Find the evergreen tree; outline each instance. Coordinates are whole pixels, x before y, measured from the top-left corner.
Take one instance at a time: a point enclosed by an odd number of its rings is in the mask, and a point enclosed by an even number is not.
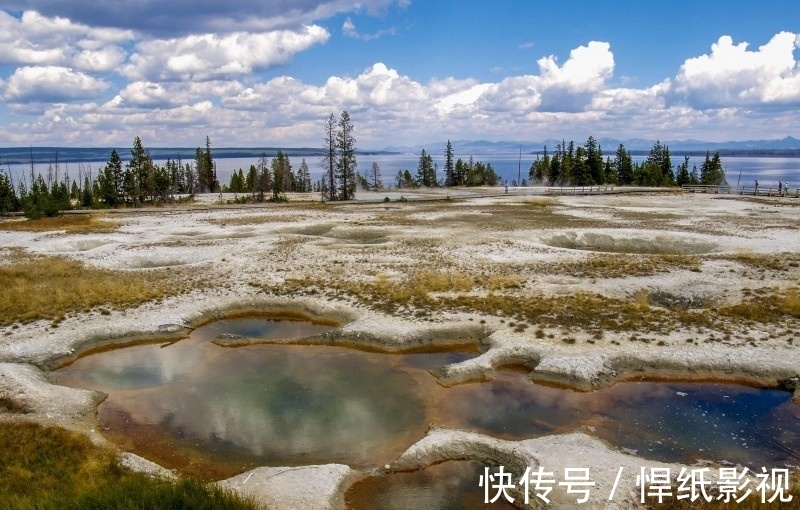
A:
[[[689,156],[685,155],[683,163],[678,166],[676,177],[676,183],[679,187],[690,183],[691,178],[690,173],[688,167],[689,160]]]
[[[633,162],[630,154],[621,142],[616,152],[613,164],[615,171],[617,175],[618,183],[622,185],[630,185],[633,181]]]
[[[668,186],[676,184],[670,157],[669,149],[666,145],[662,145],[660,141],[656,141],[645,162],[644,169],[646,184],[654,186]]]
[[[413,188],[417,186],[416,182],[412,176],[409,170],[404,170],[402,175],[403,177],[403,183],[402,187],[405,188]]]
[[[51,187],[50,196],[55,212],[53,215],[64,210],[68,210],[72,208],[69,191],[66,182],[62,181],[54,181]]]
[[[451,141],[449,139],[447,142],[445,154],[445,186],[449,187],[458,185],[459,183],[456,175],[454,163],[454,153]]]
[[[148,180],[148,155],[144,148],[140,136],[135,136],[134,145],[131,151],[131,158],[126,167],[125,173],[123,177],[123,187],[128,199],[132,201],[134,206],[142,203],[147,192],[145,188]]]
[[[24,212],[25,216],[31,219],[38,219],[47,216],[56,216],[59,212],[59,204],[52,196],[47,184],[40,173],[33,183],[30,192],[26,194],[25,201],[21,204]]]
[[[574,142],[570,142],[569,146],[565,145],[565,141],[562,141],[561,164],[559,180],[563,183],[573,183],[572,176],[572,168],[574,160]]]
[[[588,175],[587,184],[602,184],[606,182],[605,169],[602,156],[602,151],[596,140],[593,136],[589,136],[588,140],[584,146],[586,150],[586,163],[588,170]]]
[[[353,127],[348,111],[342,111],[336,135],[336,147],[338,150],[337,173],[336,177],[339,182],[339,199],[344,200],[350,200],[354,198],[356,181],[355,176],[357,165],[355,143],[355,138],[353,134],[354,126]]]
[[[93,206],[93,202],[92,185],[87,174],[84,178],[84,182],[82,191],[80,197],[81,206],[85,208],[89,208]]]
[[[606,184],[618,184],[618,176],[613,165],[610,157],[606,157],[604,167],[604,171],[606,178]]]
[[[370,173],[370,179],[372,186],[373,191],[377,191],[383,188],[383,185],[381,177],[381,173],[380,168],[377,162],[373,162]]]
[[[296,191],[303,192],[311,192],[311,179],[309,169],[307,164],[304,158],[303,158],[299,167],[296,179],[297,183],[297,187]]]
[[[259,159],[258,172],[258,177],[256,181],[256,190],[258,193],[258,201],[263,202],[266,191],[270,190],[272,186],[271,180],[270,169],[266,153],[262,153]]]
[[[359,173],[361,172],[356,172],[356,176],[357,186],[361,189],[365,191],[369,191],[370,187],[369,181],[363,176]]]
[[[234,170],[231,175],[230,181],[227,187],[227,191],[233,193],[243,193],[245,190],[244,178],[243,173],[241,167],[238,171]]]
[[[416,179],[419,185],[425,187],[432,187],[437,185],[432,156],[426,153],[425,149],[422,149],[418,165]]]
[[[543,148],[542,157],[540,158],[538,154],[535,161],[531,165],[529,172],[529,177],[531,180],[535,180],[539,182],[544,182],[549,180],[551,161],[546,144]]]
[[[213,193],[219,189],[219,183],[216,176],[216,166],[210,148],[210,139],[207,135],[206,139],[205,152],[199,147],[196,148],[195,157],[195,164],[200,192],[204,192]]]
[[[293,176],[289,157],[279,149],[275,158],[273,158],[271,163],[272,173],[272,201],[286,200],[285,192],[292,186],[290,180]]]
[[[709,157],[709,153],[707,152],[704,161],[701,166],[700,173],[700,183],[706,185],[717,185],[725,183],[725,173],[721,161],[719,151],[716,151],[714,157]]]
[[[467,177],[469,170],[469,165],[460,158],[459,157],[455,164],[454,169],[455,181],[455,185],[460,186],[464,186],[467,182]]]
[[[586,147],[578,146],[575,156],[572,162],[571,171],[571,184],[578,186],[583,186],[590,185],[594,183],[587,157],[588,153]]]
[[[245,191],[251,193],[253,198],[255,198],[255,194],[257,190],[258,175],[258,171],[257,167],[253,164],[251,164],[247,176],[245,180]]]
[[[395,182],[396,186],[398,189],[403,187],[404,182],[403,171],[399,169],[395,178]]]
[[[562,154],[561,145],[557,145],[557,149],[552,158],[550,164],[550,168],[548,172],[548,184],[552,186],[557,183],[561,179],[562,169]]]
[[[325,129],[323,151],[323,155],[321,164],[327,177],[327,181],[326,185],[329,195],[329,200],[336,200],[335,170],[339,165],[337,149],[336,120],[334,114],[330,113],[325,122]]]
[[[9,178],[4,171],[0,170],[0,215],[2,215],[20,210],[20,203],[10,178]]]

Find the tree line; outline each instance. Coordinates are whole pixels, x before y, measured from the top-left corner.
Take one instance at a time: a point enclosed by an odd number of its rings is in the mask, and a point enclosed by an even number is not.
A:
[[[162,165],[155,164],[150,154],[145,148],[140,137],[135,136],[130,158],[125,164],[116,150],[112,150],[106,164],[94,177],[90,171],[71,181],[67,172],[61,178],[57,159],[54,171],[52,163],[48,169],[47,177],[34,171],[35,163],[31,158],[30,187],[25,178],[15,186],[6,172],[0,172],[0,213],[22,211],[29,219],[56,215],[61,211],[75,208],[137,207],[146,204],[156,204],[174,200],[176,195],[218,191],[220,187],[216,174],[216,166],[211,151],[210,139],[206,137],[205,149],[197,148],[194,164],[169,159]]]
[[[135,137],[129,160],[124,163],[116,150],[112,150],[108,161],[95,177],[89,172],[70,182],[67,172],[61,180],[57,160],[55,172],[48,170],[47,177],[34,174],[34,163],[31,155],[30,186],[26,180],[16,185],[8,174],[0,170],[0,214],[22,210],[30,218],[55,215],[72,207],[93,208],[132,207],[174,201],[179,194],[191,196],[196,193],[225,192],[235,193],[237,202],[286,200],[286,192],[318,192],[329,200],[352,200],[358,187],[367,190],[383,189],[380,167],[375,162],[365,177],[357,171],[354,125],[345,109],[337,120],[332,112],[325,120],[321,165],[324,176],[313,184],[305,158],[295,173],[287,154],[279,150],[271,160],[263,152],[256,165],[252,163],[246,175],[241,168],[233,172],[227,186],[219,184],[209,136],[205,141],[205,148],[197,147],[193,163],[169,159],[162,165],[155,164],[139,136]],[[688,154],[680,165],[673,167],[669,148],[657,140],[644,162],[634,162],[629,151],[620,143],[613,157],[605,156],[596,139],[590,136],[584,145],[576,146],[574,141],[558,143],[552,155],[546,145],[529,168],[529,180],[549,185],[599,185],[678,186],[686,184],[722,184],[726,179],[719,152],[712,156],[708,151],[699,171],[695,165],[690,171]],[[501,179],[490,163],[455,157],[452,143],[448,140],[444,152],[445,163],[442,177],[431,155],[422,149],[415,176],[408,170],[398,170],[394,183],[397,188],[474,186],[497,186]]]
[[[500,182],[500,177],[490,163],[484,163],[480,161],[475,161],[471,155],[467,161],[460,158],[454,160],[454,152],[451,141],[449,139],[444,152],[445,160],[444,176],[438,178],[438,165],[434,164],[432,156],[422,148],[416,174],[412,175],[409,170],[399,170],[395,178],[395,184],[397,188],[437,187],[472,186],[497,186]]]
[[[567,185],[582,186],[608,184],[615,185],[660,186],[681,186],[687,184],[717,185],[725,182],[725,175],[719,151],[712,156],[707,152],[700,169],[695,165],[689,170],[689,156],[685,155],[682,163],[673,168],[669,147],[657,140],[643,162],[634,162],[629,151],[620,143],[612,158],[605,155],[594,137],[590,136],[584,145],[576,146],[574,141],[558,143],[555,151],[550,155],[546,145],[529,168],[529,179],[549,185]]]

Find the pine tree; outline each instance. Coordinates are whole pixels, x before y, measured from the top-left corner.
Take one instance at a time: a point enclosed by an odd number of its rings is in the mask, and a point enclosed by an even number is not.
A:
[[[354,127],[352,124],[348,111],[342,111],[336,135],[336,147],[338,150],[337,173],[336,177],[339,182],[339,200],[350,200],[354,198],[355,192],[356,181],[355,177],[357,165],[356,157],[355,140],[353,133]]]
[[[700,183],[706,185],[718,185],[725,182],[725,173],[723,169],[719,152],[718,150],[712,158],[707,151],[704,162],[701,164],[700,175]]]
[[[82,191],[80,197],[81,206],[85,208],[90,208],[93,204],[93,200],[92,187],[88,175],[84,177],[84,182]]]
[[[589,178],[587,179],[587,184],[603,184],[606,180],[604,169],[604,165],[602,157],[602,151],[593,136],[589,136],[588,140],[584,146],[586,150],[586,163],[588,170]]]
[[[147,193],[146,186],[148,178],[148,166],[147,164],[148,156],[143,146],[140,136],[135,136],[134,145],[131,151],[131,160],[127,163],[124,179],[124,185],[125,191],[128,196],[133,202],[134,206],[143,202],[144,198]]]
[[[291,169],[291,165],[288,156],[279,150],[275,158],[273,158],[271,163],[272,173],[272,201],[286,200],[285,192],[290,184],[288,179],[292,176]]]
[[[13,187],[11,180],[4,171],[0,170],[0,216],[12,212],[17,212],[20,208],[19,200]]]
[[[616,152],[613,164],[616,172],[619,184],[624,185],[630,185],[633,181],[633,162],[630,154],[622,143],[620,143]]]
[[[578,186],[583,186],[590,185],[594,183],[591,173],[590,174],[591,169],[588,163],[587,157],[588,153],[585,147],[579,146],[576,151],[571,168],[571,184]]]
[[[646,184],[657,186],[666,186],[675,184],[675,178],[672,167],[668,145],[662,145],[660,141],[656,141],[645,162]]]
[[[432,156],[426,153],[425,149],[422,149],[418,165],[416,179],[419,185],[425,187],[432,187],[436,185],[436,180]]]
[[[259,159],[258,170],[258,174],[256,182],[256,190],[258,193],[258,202],[264,202],[264,193],[272,188],[271,180],[270,169],[266,153],[262,153]]]
[[[373,162],[370,173],[370,180],[372,183],[372,187],[373,191],[377,191],[383,188],[383,185],[381,177],[381,173],[380,168],[377,162]]]
[[[676,177],[676,183],[679,187],[690,183],[691,178],[690,173],[688,168],[689,156],[685,154],[684,158],[684,162],[678,166],[678,169]]]
[[[311,192],[311,181],[309,169],[305,159],[303,158],[297,173],[296,180],[297,184],[296,191],[303,192]]]
[[[467,177],[469,170],[468,165],[459,157],[456,162],[454,167],[455,183],[454,185],[459,186],[464,186],[467,182]]]
[[[325,122],[325,129],[323,153],[321,164],[324,170],[326,176],[323,176],[323,180],[328,179],[326,185],[329,195],[329,200],[335,200],[336,196],[335,170],[338,166],[337,142],[336,127],[336,120],[334,114],[330,113]]]
[[[253,198],[255,198],[255,194],[257,190],[258,175],[258,171],[257,167],[253,164],[251,164],[245,182],[245,191],[250,192]]]
[[[453,160],[454,156],[454,153],[451,141],[448,139],[445,154],[445,186],[449,187],[458,185],[457,175],[456,177],[454,162]]]
[[[99,193],[97,199],[109,207],[116,207],[120,202],[124,192],[122,186],[122,162],[116,150],[112,150],[109,160],[104,168],[97,177],[97,184]]]

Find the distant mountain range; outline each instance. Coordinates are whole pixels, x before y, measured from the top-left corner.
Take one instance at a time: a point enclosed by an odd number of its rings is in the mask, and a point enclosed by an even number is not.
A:
[[[800,156],[800,140],[787,135],[784,139],[713,142],[690,139],[686,140],[660,141],[663,145],[667,145],[672,153],[701,153],[719,151],[723,154],[753,155]],[[552,154],[558,144],[562,143],[562,139],[547,139],[540,142],[518,142],[502,141],[494,142],[482,140],[460,140],[452,141],[454,151],[457,155],[472,154],[512,154],[521,151],[526,154],[540,153],[545,145]],[[597,141],[605,154],[614,153],[621,142],[632,153],[649,152],[656,140],[636,138],[622,140],[610,138],[601,138]],[[444,152],[446,141],[420,146],[394,146],[383,148],[386,152],[417,153],[424,149],[433,154]],[[586,140],[575,140],[576,145],[582,145]]]

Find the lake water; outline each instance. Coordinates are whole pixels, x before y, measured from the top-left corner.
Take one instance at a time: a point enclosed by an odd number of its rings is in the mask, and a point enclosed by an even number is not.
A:
[[[757,178],[762,187],[777,186],[778,181],[788,181],[792,187],[800,185],[800,158],[772,157],[723,157],[722,162],[730,185],[752,186]],[[359,155],[357,159],[358,171],[363,175],[368,175],[374,162],[378,163],[381,171],[384,186],[394,186],[397,171],[408,170],[415,176],[420,154],[379,154],[377,155]],[[492,164],[496,172],[510,183],[517,180],[519,174],[523,178],[527,178],[530,166],[535,159],[535,155],[523,154],[520,163],[519,154],[473,154],[474,160]],[[216,158],[218,178],[221,184],[228,184],[233,171],[240,169],[246,174],[251,164],[258,164],[257,158]],[[80,166],[83,172],[90,172],[94,177],[105,166],[101,161],[91,163],[72,163],[60,165],[61,176],[66,170],[73,179],[77,178]],[[319,180],[323,174],[319,157],[306,158],[313,181]],[[10,171],[18,183],[23,174],[28,181],[30,169],[28,165],[12,165]],[[438,167],[438,178],[444,178],[444,155],[432,154],[434,162]],[[704,158],[696,156],[690,158],[689,166],[696,165],[699,170]],[[35,170],[46,176],[49,164],[45,163],[38,163]],[[683,158],[678,152],[671,155],[674,166],[682,163]],[[298,169],[303,158],[294,157],[290,159],[294,171]],[[471,155],[456,154],[456,158],[460,157],[466,161]],[[643,161],[646,156],[633,156],[634,161]],[[4,166],[4,171],[10,169]],[[158,164],[165,163],[159,160]]]
[[[228,477],[260,465],[285,466],[337,462],[363,469],[387,464],[425,434],[429,423],[486,433],[500,438],[521,439],[581,429],[648,459],[691,463],[701,459],[738,463],[752,468],[800,466],[800,407],[790,401],[790,392],[749,388],[730,384],[641,382],[621,383],[589,394],[535,385],[523,373],[502,372],[492,381],[443,388],[428,371],[478,354],[468,353],[383,354],[336,347],[263,345],[224,348],[210,342],[223,332],[256,337],[281,337],[314,335],[327,327],[298,322],[252,318],[221,321],[196,329],[188,339],[174,343],[141,345],[89,355],[51,374],[55,383],[104,391],[110,395],[99,407],[98,417],[108,436],[123,448],[180,471],[210,478]]]

